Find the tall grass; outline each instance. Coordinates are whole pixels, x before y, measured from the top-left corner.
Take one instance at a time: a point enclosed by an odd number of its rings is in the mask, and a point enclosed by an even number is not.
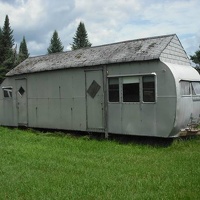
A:
[[[86,136],[77,138],[67,135],[63,137],[46,136],[49,134],[36,134],[30,131],[13,130],[0,127],[0,199],[8,199],[12,200],[19,199],[37,200],[56,199],[62,200],[71,199],[150,199],[200,199],[200,138],[198,137],[188,140],[175,140],[172,144],[167,147],[155,146],[144,144],[138,144],[133,142],[128,144],[123,144],[113,141],[106,141],[88,140]]]

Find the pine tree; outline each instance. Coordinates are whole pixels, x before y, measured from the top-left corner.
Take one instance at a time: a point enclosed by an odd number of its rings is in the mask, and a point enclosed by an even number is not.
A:
[[[2,38],[2,30],[0,26],[0,65],[3,61],[3,51]]]
[[[15,64],[18,64],[22,62],[27,58],[29,57],[28,49],[27,46],[25,37],[24,35],[21,44],[20,42],[19,52],[17,60],[17,63]]]
[[[1,57],[2,55],[2,60],[5,61],[11,57],[13,56],[12,53],[12,48],[14,44],[13,31],[10,26],[8,15],[6,15],[4,25],[2,29],[2,38],[1,43],[3,51]]]
[[[77,29],[74,37],[73,38],[73,43],[71,47],[73,51],[74,50],[86,47],[91,47],[92,44],[89,41],[86,29],[85,30],[85,26],[83,22],[80,22],[80,23]]]
[[[55,30],[51,39],[50,44],[47,50],[48,52],[48,54],[60,52],[63,52],[64,46],[63,48],[62,43],[58,35],[58,32]]]
[[[15,66],[16,54],[16,49],[13,49],[14,41],[13,35],[13,31],[10,26],[8,15],[6,15],[4,25],[0,32],[0,83],[4,80],[5,76],[6,73]]]

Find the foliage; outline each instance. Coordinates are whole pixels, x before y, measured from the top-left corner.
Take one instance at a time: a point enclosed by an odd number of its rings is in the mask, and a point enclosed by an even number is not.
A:
[[[195,67],[198,72],[200,72],[200,49],[198,50],[197,50],[193,56],[191,54],[190,58],[196,65],[196,67]]]
[[[2,37],[2,30],[0,26],[0,65],[2,63],[3,59],[3,50]]]
[[[16,49],[13,49],[14,41],[13,35],[13,31],[10,26],[9,19],[8,15],[6,15],[3,28],[1,29],[0,34],[0,71],[0,83],[2,82],[5,77],[5,75],[9,70],[13,68],[15,63],[16,57]]]
[[[80,22],[80,23],[77,29],[74,37],[73,38],[73,43],[71,47],[73,51],[74,50],[86,47],[91,47],[92,44],[89,41],[87,32],[85,26],[83,22]]]
[[[22,62],[29,57],[28,49],[27,46],[25,36],[23,36],[23,38],[20,44],[19,51],[17,58],[16,64],[18,64]]]
[[[6,60],[9,59],[11,55],[11,51],[14,44],[13,31],[10,26],[8,15],[6,15],[4,25],[2,29],[1,43],[2,53],[0,56],[0,59],[1,63]]]
[[[58,32],[55,30],[51,39],[49,47],[47,50],[48,52],[48,54],[60,52],[63,52],[64,46],[63,48],[62,43],[58,35]]]
[[[42,134],[38,132],[23,131],[16,129],[12,130],[0,127],[0,189],[0,195],[2,199],[36,199],[40,200],[47,199],[137,199],[161,199],[165,200],[172,199],[190,199],[197,200],[200,196],[200,153],[200,137],[187,140],[176,140],[169,146],[153,146],[141,144],[134,142],[127,144],[123,144],[113,141],[107,141],[87,140],[81,137],[75,137],[68,135],[60,137],[54,137],[47,133]]]

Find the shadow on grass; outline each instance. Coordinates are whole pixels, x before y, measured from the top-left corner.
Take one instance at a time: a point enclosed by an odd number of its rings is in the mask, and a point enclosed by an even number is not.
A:
[[[120,135],[112,135],[110,139],[120,143],[121,144],[131,144],[148,145],[154,147],[167,147],[171,145],[172,145],[174,139],[172,138],[163,138],[155,137],[139,136]]]
[[[188,140],[194,139],[197,137],[195,136],[187,136],[176,138],[162,138],[158,137],[140,136],[121,135],[113,134],[109,134],[109,136],[108,140],[113,141],[114,141],[120,144],[131,144],[148,145],[154,147],[169,147],[173,142],[175,140],[187,141]],[[29,131],[37,135],[41,135],[55,137],[64,137],[69,136],[67,137],[81,138],[85,140],[93,140],[102,141],[107,140],[104,136],[104,133],[76,131],[57,130],[49,129],[41,129],[23,128],[17,128],[22,130]]]

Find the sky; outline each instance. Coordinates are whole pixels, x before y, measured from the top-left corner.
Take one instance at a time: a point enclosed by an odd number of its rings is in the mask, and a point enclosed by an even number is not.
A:
[[[71,50],[71,46],[76,30],[81,20],[84,24],[87,31],[89,40],[94,46],[135,39],[170,34],[177,34],[187,54],[192,55],[199,49],[200,41],[200,27],[199,16],[200,0],[105,0],[107,1],[99,0],[0,0],[0,27],[3,27],[6,15],[9,15],[10,25],[13,30],[14,39],[18,47],[24,36],[25,36],[30,56],[34,56],[47,54],[47,49],[54,31],[57,30],[60,39],[64,47],[64,51]]]

